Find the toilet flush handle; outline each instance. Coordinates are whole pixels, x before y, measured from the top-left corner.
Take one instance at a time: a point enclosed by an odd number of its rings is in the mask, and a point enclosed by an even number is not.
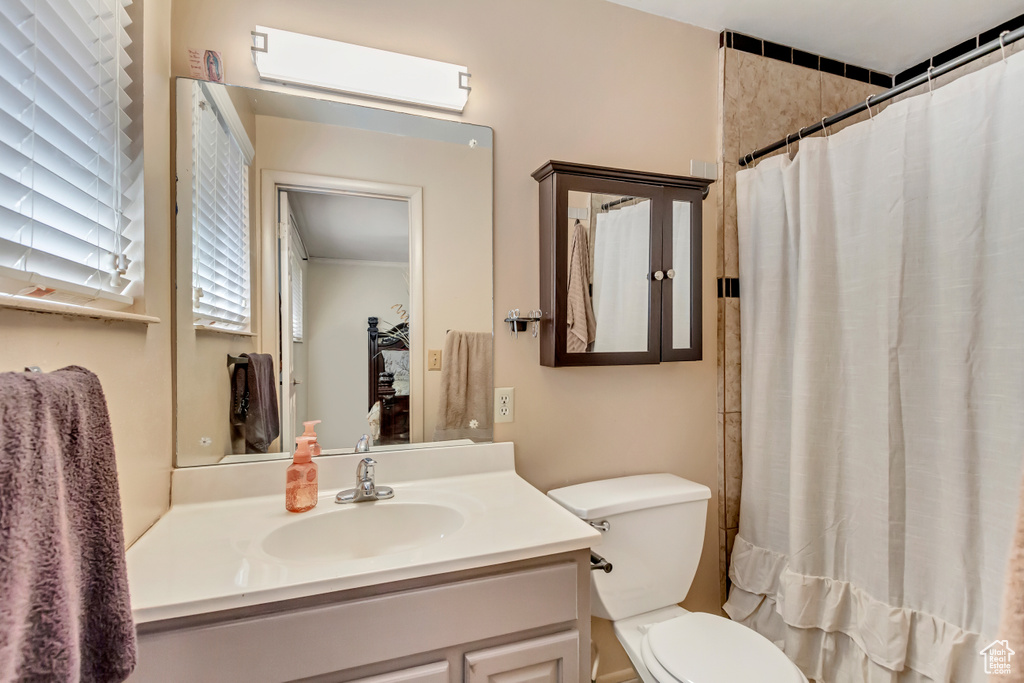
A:
[[[599,521],[601,522],[588,521],[589,525],[601,531],[610,531],[610,523],[606,520]]]
[[[612,564],[596,553],[591,551],[591,571],[600,570],[609,573],[613,570]]]

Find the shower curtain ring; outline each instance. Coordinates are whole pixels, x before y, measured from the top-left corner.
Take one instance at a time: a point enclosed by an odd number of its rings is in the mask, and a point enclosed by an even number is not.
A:
[[[933,91],[932,71],[935,67],[931,66],[927,70],[928,83],[929,89],[930,95]]]
[[[825,123],[827,117],[823,117],[821,120],[822,130],[826,138],[830,136],[830,134],[827,127]]]
[[[873,114],[871,110],[870,103],[872,96],[869,95],[865,100],[865,105],[867,109],[867,111],[869,115],[869,119],[873,119]]]
[[[786,138],[785,139],[786,147],[786,151],[787,157],[790,157],[790,134],[787,134]]]
[[[1005,63],[1006,59],[1006,53],[1005,48],[1006,46],[1005,41],[1005,37],[1010,33],[1009,29],[1004,31],[999,34],[999,40],[1002,57],[1002,59]]]

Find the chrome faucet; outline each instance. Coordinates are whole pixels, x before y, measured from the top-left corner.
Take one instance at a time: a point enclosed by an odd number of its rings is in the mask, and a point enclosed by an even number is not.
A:
[[[389,499],[394,496],[393,488],[384,486],[377,487],[374,478],[374,466],[377,462],[368,456],[358,463],[356,475],[357,479],[355,488],[342,491],[337,494],[335,502],[339,504],[352,503]]]

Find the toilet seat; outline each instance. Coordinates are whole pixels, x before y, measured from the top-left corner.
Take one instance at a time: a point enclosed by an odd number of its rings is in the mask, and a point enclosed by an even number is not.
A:
[[[729,683],[756,680],[760,683],[803,683],[807,680],[795,665],[771,642],[753,630],[723,617],[702,613],[688,613],[665,621],[651,625],[643,639],[641,647],[643,662],[659,683]]]

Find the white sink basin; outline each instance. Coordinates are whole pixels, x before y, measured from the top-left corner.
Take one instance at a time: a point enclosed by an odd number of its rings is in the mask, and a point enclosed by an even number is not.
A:
[[[409,551],[439,541],[459,530],[466,523],[463,514],[451,507],[429,503],[408,503],[397,501],[382,501],[347,505],[301,518],[277,528],[264,538],[261,549],[269,555],[283,560],[347,560],[373,557]]]

